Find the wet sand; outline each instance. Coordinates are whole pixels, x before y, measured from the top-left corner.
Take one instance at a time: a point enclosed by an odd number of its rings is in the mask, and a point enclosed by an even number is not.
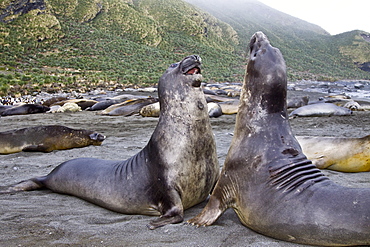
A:
[[[155,230],[148,230],[146,224],[153,218],[148,216],[119,214],[105,209],[71,196],[52,193],[46,190],[12,194],[0,195],[0,246],[260,246],[302,246],[263,236],[241,225],[235,213],[229,209],[212,226],[197,228],[185,224],[168,225]],[[93,112],[84,111],[76,113],[40,114],[21,116],[0,117],[0,131],[39,125],[59,124],[74,128],[92,129],[108,136],[101,146],[91,146],[83,148],[47,153],[19,153],[0,156],[0,186],[11,184],[36,176],[45,175],[62,162],[68,160],[79,157],[93,157],[107,159],[126,159],[138,152],[146,145],[157,123],[158,118],[144,118],[139,116],[123,117],[100,116]],[[295,135],[362,137],[370,133],[370,112],[354,112],[353,116],[343,117],[326,117],[298,118],[290,120]],[[217,144],[219,160],[222,165],[226,156],[232,136],[235,120],[235,115],[226,115],[211,120]],[[339,184],[351,187],[370,187],[370,173],[343,173],[326,170],[323,172]],[[185,211],[185,221],[199,213],[206,203],[203,203]]]

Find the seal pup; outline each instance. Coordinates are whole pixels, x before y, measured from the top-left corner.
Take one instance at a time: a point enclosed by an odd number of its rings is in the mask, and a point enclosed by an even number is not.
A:
[[[105,136],[94,131],[81,129],[74,129],[59,125],[49,125],[47,126],[40,126],[18,129],[0,132],[0,154],[9,154],[23,151],[34,152],[50,152],[54,150],[60,150],[83,147],[91,145],[99,146],[105,140]]]
[[[187,222],[200,226],[209,225],[215,222],[227,208],[233,208],[243,224],[257,232],[281,240],[304,244],[333,246],[344,245],[363,245],[370,244],[370,188],[363,189],[342,187],[329,180],[302,152],[298,142],[292,133],[288,118],[286,106],[287,84],[285,62],[279,50],[271,46],[266,36],[261,32],[257,32],[252,37],[250,43],[250,54],[239,109],[237,116],[234,135],[219,179],[206,206],[201,213]]]
[[[360,138],[329,137],[296,136],[302,148],[303,153],[320,169],[328,169],[343,172],[365,172],[370,171],[370,135]]]
[[[124,161],[103,160],[90,158],[81,158],[67,161],[58,166],[47,176],[30,179],[10,187],[3,189],[3,193],[7,192],[47,188],[55,192],[73,195],[114,211],[126,214],[138,214],[162,216],[151,221],[148,227],[152,229],[171,223],[178,223],[183,221],[183,211],[205,200],[214,186],[219,176],[219,168],[215,142],[211,127],[204,95],[200,87],[202,76],[200,72],[201,60],[199,56],[193,55],[185,58],[180,62],[170,66],[159,80],[158,89],[161,111],[158,123],[148,143],[140,152],[129,159]]]

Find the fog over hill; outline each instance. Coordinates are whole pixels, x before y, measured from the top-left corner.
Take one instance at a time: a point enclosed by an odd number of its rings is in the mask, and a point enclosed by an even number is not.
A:
[[[347,78],[356,78],[369,79],[368,65],[370,61],[370,44],[366,38],[369,34],[363,31],[352,31],[338,35],[332,36],[322,28],[318,26],[276,10],[256,0],[231,0],[227,1],[217,0],[185,0],[188,2],[208,12],[223,21],[231,25],[237,32],[240,38],[240,43],[242,47],[246,46],[252,34],[257,31],[263,31],[269,38],[272,44],[281,49],[286,60],[291,79],[302,77],[304,78],[329,79],[335,79],[336,77]]]

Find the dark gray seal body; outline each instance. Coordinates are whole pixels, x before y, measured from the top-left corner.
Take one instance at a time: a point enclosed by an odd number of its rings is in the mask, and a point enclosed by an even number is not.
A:
[[[265,35],[260,31],[252,36],[250,44],[250,55],[235,128],[234,136],[219,179],[207,205],[199,215],[188,222],[198,225],[210,225],[216,221],[227,208],[233,208],[244,225],[262,234],[282,240],[305,244],[318,245],[363,245],[370,244],[370,189],[345,188],[335,184],[322,174],[302,152],[298,142],[292,133],[289,123],[286,108],[286,69],[284,60],[279,50],[271,46]]]
[[[214,138],[209,120],[205,98],[200,86],[201,81],[200,66],[200,56],[193,55],[185,58],[179,63],[171,65],[162,76],[159,81],[159,95],[161,107],[161,111],[157,126],[148,143],[139,153],[125,161],[117,161],[82,158],[68,161],[55,168],[49,175],[24,181],[3,191],[4,192],[28,190],[46,187],[56,192],[74,195],[114,211],[127,214],[141,214],[162,216],[150,222],[149,228],[153,229],[164,225],[183,221],[183,211],[205,200],[211,191],[219,176],[219,168]]]
[[[43,113],[44,113],[51,109],[49,107],[38,104],[23,104],[25,105],[15,106],[5,110],[1,113],[1,117],[2,116],[21,115]]]
[[[55,125],[51,125],[47,126],[39,126],[0,132],[0,154],[9,154],[23,151],[34,152],[50,152],[54,150],[60,150],[83,147],[91,145],[100,145],[105,140],[105,136],[94,131],[81,129],[72,129],[65,126]]]

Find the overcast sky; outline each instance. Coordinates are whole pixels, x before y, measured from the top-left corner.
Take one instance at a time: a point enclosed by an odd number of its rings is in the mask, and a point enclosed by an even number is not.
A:
[[[362,30],[370,33],[370,0],[258,0],[273,8],[311,23],[318,25],[333,35],[354,30]]]

